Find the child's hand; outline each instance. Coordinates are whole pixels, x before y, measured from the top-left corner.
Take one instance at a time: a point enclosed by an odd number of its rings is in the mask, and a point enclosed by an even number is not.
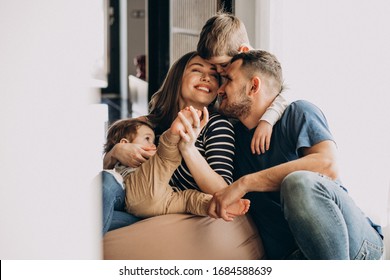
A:
[[[263,154],[268,150],[269,150],[270,145],[270,141],[272,133],[272,129],[273,129],[272,125],[267,122],[268,121],[261,120],[258,125],[254,133],[251,143],[251,150],[253,154],[257,153],[259,156],[262,152]]]

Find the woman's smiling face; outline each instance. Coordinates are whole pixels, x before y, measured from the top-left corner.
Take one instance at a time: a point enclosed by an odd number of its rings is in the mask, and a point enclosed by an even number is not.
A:
[[[183,75],[182,81],[181,94],[179,99],[180,101],[180,109],[191,105],[196,108],[201,110],[203,107],[208,106],[211,102],[215,100],[219,86],[220,79],[215,67],[199,56],[194,56],[188,63]]]

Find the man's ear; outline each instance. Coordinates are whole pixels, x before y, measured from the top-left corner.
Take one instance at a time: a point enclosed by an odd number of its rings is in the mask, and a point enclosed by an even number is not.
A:
[[[261,81],[260,77],[254,76],[251,80],[251,86],[250,95],[252,95],[256,94],[260,91]]]
[[[120,143],[130,143],[130,141],[128,139],[124,138],[123,137],[120,141]]]
[[[239,53],[246,52],[247,52],[252,49],[249,45],[245,44],[241,44],[238,50]]]

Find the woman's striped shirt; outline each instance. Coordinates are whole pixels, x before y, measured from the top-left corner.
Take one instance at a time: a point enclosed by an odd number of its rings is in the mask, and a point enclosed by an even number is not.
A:
[[[233,161],[235,150],[235,145],[234,130],[232,125],[227,118],[215,112],[211,114],[208,122],[200,133],[195,145],[201,154],[206,160],[212,169],[217,173],[222,176],[227,183],[231,184],[233,180]],[[182,190],[189,189],[195,189],[200,190],[190,172],[184,160],[174,173],[170,181],[170,185]]]

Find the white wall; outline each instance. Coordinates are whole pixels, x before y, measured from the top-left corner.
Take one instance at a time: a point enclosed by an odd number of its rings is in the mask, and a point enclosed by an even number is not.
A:
[[[348,0],[303,0],[299,1],[269,0],[257,0],[252,8],[256,8],[256,21],[263,24],[258,30],[254,39],[255,47],[266,49],[277,55],[283,65],[285,82],[289,88],[288,95],[292,99],[307,99],[318,105],[325,112],[338,145],[342,178],[352,195],[363,210],[382,224],[387,224],[387,211],[388,190],[390,183],[390,96],[388,84],[390,80],[390,35],[389,31],[390,21],[390,2],[383,0],[364,1]],[[236,4],[244,5],[242,0],[236,0]]]
[[[89,105],[99,101],[97,89],[91,88],[97,58],[95,51],[103,36],[95,36],[103,31],[95,29],[103,26],[96,21],[102,18],[102,2],[91,0],[60,0],[56,1],[46,0],[26,1],[15,0],[0,2],[0,32],[1,36],[0,51],[0,94],[1,98],[0,121],[1,132],[0,143],[0,259],[101,259],[101,200],[99,184],[92,184],[92,179],[101,166],[100,147],[102,124],[107,111],[101,110],[99,120],[93,117],[91,113],[97,111]]]
[[[257,19],[259,17],[256,13],[256,0],[236,0],[234,9],[235,11],[235,15],[239,18],[244,22],[248,35],[250,41],[253,46],[257,45],[256,44],[256,34],[260,34],[261,31],[258,24]]]

